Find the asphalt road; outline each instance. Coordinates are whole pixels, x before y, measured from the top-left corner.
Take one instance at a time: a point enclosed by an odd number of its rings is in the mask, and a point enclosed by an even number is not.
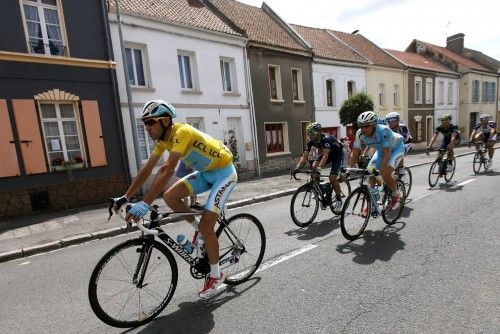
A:
[[[396,333],[500,333],[500,257],[498,217],[500,182],[498,172],[474,176],[471,167],[472,156],[459,157],[454,183],[430,190],[427,181],[428,165],[413,168],[414,184],[407,207],[399,223],[387,228],[381,219],[370,221],[363,237],[349,244],[342,236],[337,219],[333,219],[329,211],[322,211],[316,222],[305,229],[297,228],[291,221],[289,213],[290,196],[233,210],[228,213],[249,212],[258,217],[266,227],[267,245],[263,268],[248,282],[228,290],[207,302],[197,300],[196,293],[203,283],[191,278],[187,266],[177,257],[179,268],[179,284],[172,300],[163,313],[153,322],[127,333]],[[0,333],[121,333],[126,331],[109,327],[98,320],[90,309],[87,296],[87,286],[91,271],[99,259],[107,250],[121,241],[133,237],[135,234],[101,240],[0,264]],[[190,233],[188,224],[173,224],[166,229],[174,235],[182,231]]]

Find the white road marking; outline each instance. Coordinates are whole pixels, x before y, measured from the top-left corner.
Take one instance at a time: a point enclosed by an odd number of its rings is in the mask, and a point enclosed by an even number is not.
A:
[[[461,183],[457,184],[458,186],[462,186],[471,182],[475,181],[477,179],[470,179],[468,180],[467,180]]]
[[[30,261],[28,261],[18,264],[21,266],[22,265],[26,265],[30,263]]]
[[[260,265],[259,269],[255,272],[259,272],[269,268],[275,265],[285,261],[291,258],[313,249],[317,247],[317,245],[309,244],[301,248],[282,255],[277,258],[271,260]]]

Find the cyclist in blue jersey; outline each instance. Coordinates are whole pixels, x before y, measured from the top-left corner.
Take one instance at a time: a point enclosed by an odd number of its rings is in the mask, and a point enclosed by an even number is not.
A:
[[[488,150],[489,159],[488,162],[488,168],[492,168],[493,164],[494,146],[496,139],[497,135],[496,130],[497,127],[495,122],[490,121],[490,115],[486,114],[480,115],[480,123],[476,124],[470,136],[468,143],[469,145],[474,142],[477,151],[480,147],[480,142],[483,142]]]
[[[403,141],[405,149],[405,155],[407,155],[414,145],[413,140],[408,128],[405,124],[400,124],[400,114],[396,112],[390,112],[385,117],[387,121],[388,125],[391,129],[393,131],[399,134],[403,137]],[[405,173],[404,166],[404,157],[398,166],[399,172],[398,172],[402,177]]]
[[[340,205],[342,201],[341,196],[341,191],[338,179],[339,172],[342,166],[343,157],[344,153],[343,148],[343,144],[333,136],[327,135],[321,132],[321,124],[314,122],[307,125],[306,132],[309,138],[306,149],[300,159],[295,169],[292,170],[292,173],[300,169],[307,163],[309,154],[313,147],[319,148],[319,154],[311,168],[314,171],[318,174],[320,174],[322,168],[331,163],[331,168],[329,178],[332,188],[336,194],[335,201],[336,201],[335,205]]]
[[[366,111],[359,115],[357,122],[359,128],[356,133],[355,140],[349,163],[349,166],[353,166],[358,160],[362,144],[366,144],[376,150],[368,164],[368,168],[374,168],[380,170],[384,182],[391,191],[392,195],[390,206],[393,211],[399,207],[402,196],[401,192],[397,188],[396,183],[392,176],[396,167],[404,154],[403,137],[393,131],[388,127],[377,123],[378,116],[372,111]],[[374,186],[375,180],[370,178],[369,183],[372,188]]]

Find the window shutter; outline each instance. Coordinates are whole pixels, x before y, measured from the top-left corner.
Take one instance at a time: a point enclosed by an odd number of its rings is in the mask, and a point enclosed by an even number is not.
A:
[[[20,175],[20,171],[15,146],[12,129],[7,107],[6,100],[0,100],[0,157],[1,155],[0,164],[0,177],[8,177]]]
[[[107,163],[100,119],[98,104],[96,100],[82,100],[81,103],[87,141],[89,152],[90,163],[91,167],[105,166]]]
[[[35,107],[34,100],[28,99],[14,99],[12,102],[15,120],[25,169],[27,175],[47,172],[47,167],[38,120],[37,113]]]

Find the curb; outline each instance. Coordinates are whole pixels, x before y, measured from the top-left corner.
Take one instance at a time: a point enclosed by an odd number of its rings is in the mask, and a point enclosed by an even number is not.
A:
[[[0,254],[0,263],[54,250],[84,243],[90,241],[104,239],[122,234],[124,234],[139,230],[137,226],[128,227],[125,225],[123,226],[109,229],[75,236],[54,241],[47,243],[6,252]],[[228,203],[227,205],[227,209],[231,209],[241,207],[252,204],[259,203],[293,194],[297,188],[293,188],[269,194],[258,196],[251,198]],[[416,167],[432,163],[433,161],[419,163],[408,166],[409,167]],[[474,151],[454,155],[457,157],[474,154],[476,152]],[[167,220],[164,224],[182,220],[181,218],[174,220]]]

